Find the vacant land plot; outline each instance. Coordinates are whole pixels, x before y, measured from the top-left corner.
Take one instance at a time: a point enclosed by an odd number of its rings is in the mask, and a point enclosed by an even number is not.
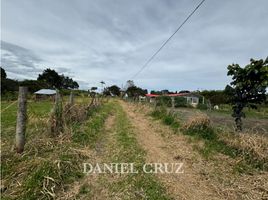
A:
[[[234,118],[232,117],[231,116],[231,110],[223,111],[215,111],[217,110],[209,111],[205,111],[196,109],[188,108],[177,108],[176,111],[178,111],[179,117],[183,120],[187,120],[194,117],[199,114],[203,114],[203,113],[208,115],[215,127],[219,127],[228,129],[229,130],[233,131],[235,128]],[[263,112],[249,111],[251,112],[246,112],[246,118],[242,118],[243,122],[244,131],[256,133],[259,133],[268,134],[268,113]]]
[[[193,116],[193,109],[178,110],[177,120],[163,113],[152,115],[153,109],[145,105],[130,103],[119,100],[112,100],[93,110],[85,121],[71,124],[64,132],[57,137],[51,137],[48,133],[48,126],[47,121],[53,104],[49,102],[30,102],[25,151],[22,155],[16,154],[12,148],[15,131],[16,113],[16,104],[2,102],[2,120],[1,157],[2,161],[1,172],[1,193],[3,199],[153,199],[231,199],[268,199],[268,175],[265,167],[267,159],[265,147],[268,143],[265,137],[250,146],[244,146],[245,138],[232,139],[235,137],[219,137],[217,132],[206,129],[202,132],[184,132],[182,119],[185,121]],[[133,163],[140,173],[120,174],[109,173],[105,174],[96,173],[87,175],[83,173],[83,163]],[[142,166],[147,163],[183,163],[183,173],[144,173]]]

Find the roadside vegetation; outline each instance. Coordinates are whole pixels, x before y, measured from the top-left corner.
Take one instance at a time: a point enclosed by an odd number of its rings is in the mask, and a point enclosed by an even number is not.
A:
[[[261,134],[240,133],[240,134],[232,132],[227,131],[221,128],[213,127],[211,124],[210,118],[204,113],[197,114],[186,120],[180,119],[180,115],[179,111],[171,111],[162,106],[155,109],[151,112],[151,116],[156,119],[160,120],[165,124],[171,127],[174,131],[174,133],[188,135],[191,139],[191,141],[203,141],[202,145],[196,146],[196,149],[206,158],[211,158],[217,153],[224,154],[233,158],[241,158],[242,160],[235,166],[234,170],[240,173],[249,173],[253,170],[259,170],[268,171],[268,154],[267,150],[268,140],[267,136],[259,135]]]
[[[2,199],[52,199],[56,197],[58,193],[65,191],[67,185],[84,177],[82,165],[85,159],[88,159],[88,155],[82,153],[84,149],[93,148],[99,136],[104,124],[105,120],[111,112],[111,107],[110,103],[106,103],[102,106],[98,106],[91,110],[84,121],[75,121],[69,122],[68,126],[64,126],[64,131],[56,137],[50,136],[49,125],[49,118],[53,103],[49,101],[43,101],[39,102],[28,102],[28,118],[25,150],[23,154],[16,154],[13,149],[13,143],[15,131],[16,113],[17,103],[10,106],[10,102],[1,102],[2,109],[1,128],[2,132],[1,143],[2,154],[1,173],[2,180],[1,189]],[[85,100],[77,99],[78,105]]]

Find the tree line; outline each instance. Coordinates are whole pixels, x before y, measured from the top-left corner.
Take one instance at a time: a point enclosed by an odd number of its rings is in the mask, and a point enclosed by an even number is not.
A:
[[[32,93],[39,90],[43,88],[58,89],[77,89],[79,88],[79,84],[71,78],[62,74],[58,74],[55,70],[48,68],[44,70],[41,74],[39,74],[36,80],[25,80],[21,81],[15,80],[8,78],[5,70],[1,67],[1,93],[3,94],[10,93],[18,91],[19,86],[27,86],[30,93]]]

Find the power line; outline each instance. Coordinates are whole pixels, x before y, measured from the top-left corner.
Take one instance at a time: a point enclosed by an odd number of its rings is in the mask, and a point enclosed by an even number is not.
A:
[[[171,39],[181,28],[189,19],[199,8],[205,1],[206,0],[202,0],[197,6],[188,16],[182,23],[175,31],[161,46],[147,61],[135,75],[134,73],[134,76],[130,79],[133,79],[147,67],[147,66],[154,58],[162,49]]]

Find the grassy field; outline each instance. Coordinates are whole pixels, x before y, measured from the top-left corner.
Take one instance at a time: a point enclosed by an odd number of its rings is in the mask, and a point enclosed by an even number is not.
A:
[[[135,163],[140,166],[144,161],[143,155],[146,153],[139,147],[131,130],[131,126],[126,118],[125,114],[121,107],[115,102],[104,103],[103,105],[91,111],[86,121],[79,123],[73,123],[64,129],[64,133],[56,137],[52,137],[49,133],[49,118],[53,103],[49,101],[35,102],[28,102],[28,116],[25,151],[22,155],[17,154],[13,151],[16,122],[16,116],[17,104],[10,102],[1,102],[2,109],[1,128],[2,133],[1,142],[1,194],[2,199],[51,199],[56,198],[71,199],[75,198],[82,199],[86,199],[91,198],[94,193],[97,183],[92,187],[87,183],[91,181],[85,182],[86,178],[82,166],[83,161],[94,162],[98,156],[92,156],[98,149],[101,142],[105,138],[104,126],[106,119],[112,115],[116,116],[115,124],[111,128],[118,133],[116,136],[116,143],[112,143],[106,142],[109,147],[108,154],[119,147],[121,151],[105,156],[106,162],[130,162]],[[136,175],[133,174],[123,178],[118,178],[111,184],[107,184],[103,177],[98,180],[102,187],[106,184],[111,198],[113,192],[124,190],[128,190],[129,195],[123,195],[123,198],[134,198],[144,194],[150,199],[169,199],[164,192],[164,188],[162,188],[152,175],[148,174]],[[69,198],[66,194],[73,193],[73,184],[78,181],[82,182],[80,183],[78,192]],[[84,99],[78,99],[78,104],[84,104]],[[134,185],[130,189],[129,185]],[[141,190],[141,194],[136,192]],[[97,193],[96,196],[101,195]]]
[[[93,146],[105,121],[108,116],[111,109],[109,103],[92,111],[86,121],[82,123],[73,123],[66,127],[63,134],[55,138],[49,134],[49,118],[53,103],[49,101],[33,102],[28,103],[28,116],[25,151],[22,155],[17,155],[13,149],[16,123],[16,113],[17,105],[10,102],[2,102],[1,134],[1,175],[2,181],[1,190],[3,199],[47,199],[54,198],[56,194],[64,190],[64,185],[68,184],[78,179],[83,177],[81,162],[86,158],[75,150],[82,149],[86,146]],[[83,100],[78,99],[78,104],[83,103]]]
[[[147,105],[128,103],[114,99],[109,101],[105,100],[100,106],[91,109],[86,118],[81,121],[66,121],[63,133],[56,137],[51,136],[50,132],[49,119],[53,105],[50,101],[28,102],[28,115],[25,150],[23,154],[16,154],[14,150],[14,142],[16,122],[17,103],[1,101],[1,199],[121,199],[191,199],[200,195],[205,199],[245,199],[249,196],[255,199],[266,195],[265,183],[268,179],[267,172],[268,166],[267,153],[268,138],[262,134],[252,134],[252,127],[240,134],[233,133],[228,120],[232,120],[227,111],[214,111],[210,112],[193,109],[177,109],[173,113],[163,108],[154,110]],[[92,163],[134,163],[140,174],[106,174],[86,176],[83,172],[83,162]],[[151,162],[174,162],[180,159],[185,162],[187,172],[184,176],[147,174],[141,171],[144,163]],[[250,114],[247,120],[255,120],[262,123],[265,132],[267,118],[259,113]],[[76,98],[76,107],[81,108],[91,100],[86,98]],[[262,190],[253,189],[257,180],[257,187]],[[227,191],[233,190],[231,196]],[[225,163],[219,167],[217,163]],[[193,183],[203,183],[193,186]],[[236,189],[242,186],[243,190]]]

